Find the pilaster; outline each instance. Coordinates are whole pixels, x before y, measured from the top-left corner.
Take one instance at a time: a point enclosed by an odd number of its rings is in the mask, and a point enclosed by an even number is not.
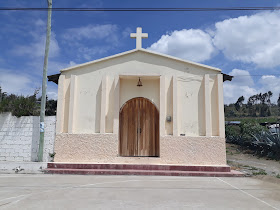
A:
[[[219,136],[221,137],[225,137],[225,129],[224,112],[224,106],[223,89],[223,76],[222,74],[218,74],[217,77],[217,81],[218,101],[218,105],[219,123]]]
[[[114,82],[114,88],[115,86],[114,91],[114,117],[113,132],[114,134],[118,134],[119,130],[119,112],[120,107],[119,103],[120,97],[120,79],[118,75],[116,77],[115,75]]]
[[[74,132],[75,114],[75,109],[76,101],[75,97],[76,97],[77,76],[75,75],[71,75],[70,84],[70,92],[69,107],[69,111],[68,128],[68,133],[70,133],[70,134]]]
[[[173,136],[179,136],[178,127],[178,84],[177,77],[178,76],[174,75],[172,81],[173,79]]]
[[[57,104],[57,108],[56,117],[57,115],[56,122],[56,133],[63,133],[64,121],[64,113],[65,95],[65,75],[60,74],[62,75],[59,76],[58,87],[58,95]]]
[[[210,93],[209,80],[209,76],[207,73],[204,77],[204,105],[205,123],[205,135],[208,137],[212,136],[212,130],[211,113],[211,104]]]
[[[166,132],[165,131],[166,112],[166,91],[165,76],[160,76],[160,111],[160,136],[165,136]]]
[[[105,133],[106,125],[106,116],[107,100],[107,80],[108,80],[107,76],[104,76],[102,79],[102,83],[101,100],[101,105],[100,122],[100,133]]]

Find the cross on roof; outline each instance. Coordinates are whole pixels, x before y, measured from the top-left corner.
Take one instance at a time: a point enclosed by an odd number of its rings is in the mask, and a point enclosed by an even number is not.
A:
[[[135,33],[131,33],[130,36],[132,38],[136,38],[136,49],[141,49],[142,47],[142,38],[148,38],[148,33],[142,33],[142,29],[141,27],[137,27],[137,32]]]

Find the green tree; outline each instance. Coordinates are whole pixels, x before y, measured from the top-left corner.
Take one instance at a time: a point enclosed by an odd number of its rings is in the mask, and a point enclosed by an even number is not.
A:
[[[235,108],[238,112],[242,106],[245,99],[244,100],[244,96],[240,96],[242,97],[239,97],[235,104],[234,103],[235,106]]]
[[[8,94],[2,91],[2,89],[0,86],[0,99],[1,97],[0,104],[0,113],[5,112],[11,112],[12,114],[13,115],[18,117],[23,116],[38,116],[40,112],[40,103],[39,105],[40,100],[37,96],[40,90],[36,89],[33,95],[29,96],[18,96],[14,94]],[[49,116],[56,115],[56,107],[57,101],[55,100],[47,100],[46,109],[46,115]]]

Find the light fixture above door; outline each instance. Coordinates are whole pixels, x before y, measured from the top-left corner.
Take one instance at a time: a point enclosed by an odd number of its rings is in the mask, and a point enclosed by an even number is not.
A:
[[[142,83],[140,76],[137,84],[138,88],[139,87],[143,86]]]

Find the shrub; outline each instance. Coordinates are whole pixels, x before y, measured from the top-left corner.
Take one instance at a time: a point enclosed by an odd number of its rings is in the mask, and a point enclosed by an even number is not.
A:
[[[271,132],[267,131],[265,132],[264,132],[253,135],[254,139],[255,140],[251,143],[254,145],[255,145],[256,151],[256,153],[262,156],[265,156],[272,159],[280,160],[280,135],[278,134],[272,134]]]
[[[251,122],[243,121],[245,122],[241,122],[239,126],[234,125],[230,125],[226,126],[226,139],[228,143],[232,143],[243,146],[248,146],[249,148],[251,144],[254,139],[253,134],[256,134],[264,132],[266,130],[265,128],[254,121],[249,121]]]
[[[264,127],[256,123],[257,122],[242,122],[239,127],[237,126],[226,126],[226,139],[228,143],[231,143],[239,145],[244,148],[252,150],[256,154],[259,156],[264,156],[273,159],[280,160],[280,138],[279,134],[273,134],[270,132]]]
[[[10,112],[15,116],[19,117],[24,116],[38,116],[40,113],[40,98],[37,97],[39,90],[35,90],[34,94],[30,96],[20,96],[13,94],[2,93],[2,90],[0,86],[0,113],[5,112]],[[46,106],[46,113],[45,111],[46,116],[51,116],[56,115],[56,111],[57,101],[55,100],[48,100],[48,98],[47,97]]]

